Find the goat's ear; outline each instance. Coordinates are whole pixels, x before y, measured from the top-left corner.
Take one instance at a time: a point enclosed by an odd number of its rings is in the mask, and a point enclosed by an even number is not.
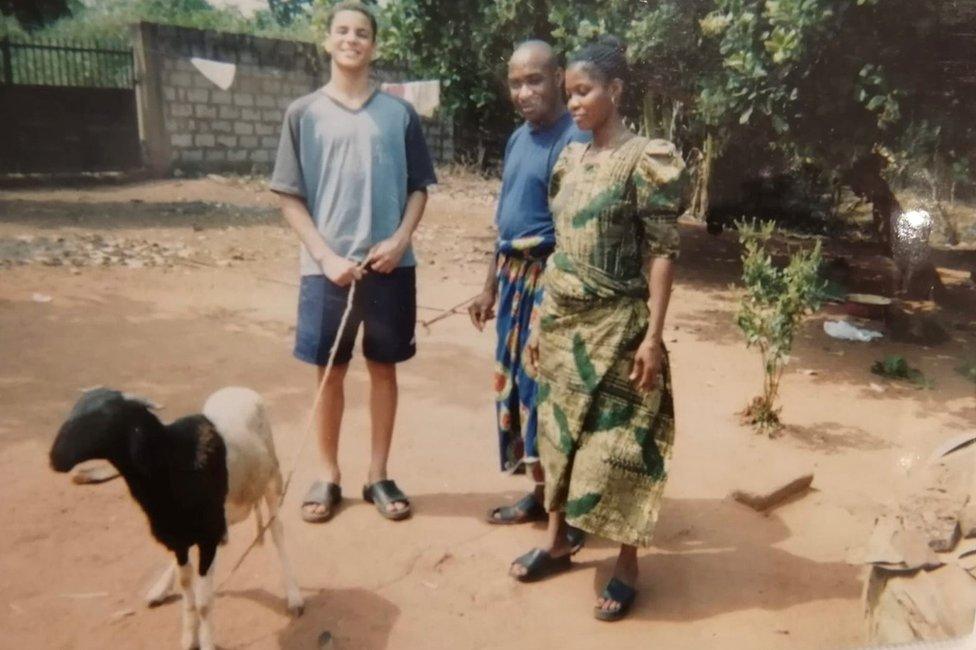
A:
[[[125,400],[135,402],[142,405],[151,410],[160,410],[164,408],[164,406],[158,404],[147,397],[131,393],[122,393],[122,396]]]
[[[85,435],[78,435],[75,419],[69,418],[61,427],[53,443],[49,453],[49,459],[52,469],[58,472],[69,472],[76,464],[88,459],[82,446],[87,439]]]

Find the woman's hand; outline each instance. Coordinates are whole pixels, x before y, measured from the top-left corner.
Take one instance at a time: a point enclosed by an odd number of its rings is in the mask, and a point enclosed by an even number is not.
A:
[[[632,370],[629,378],[639,391],[649,392],[658,387],[660,375],[664,360],[664,351],[660,339],[652,338],[645,338],[641,343],[635,354]]]

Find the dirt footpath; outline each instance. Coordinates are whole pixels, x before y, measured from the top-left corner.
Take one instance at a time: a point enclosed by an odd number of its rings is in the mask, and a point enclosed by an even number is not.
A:
[[[672,352],[678,425],[674,464],[654,548],[641,554],[641,594],[629,619],[610,625],[594,621],[589,611],[612,566],[614,549],[591,539],[571,573],[538,584],[520,585],[506,576],[507,563],[543,538],[541,526],[493,527],[482,521],[487,508],[516,497],[528,481],[498,473],[491,386],[493,336],[476,333],[465,316],[453,316],[418,332],[419,354],[400,371],[401,403],[390,473],[413,498],[415,516],[408,522],[390,523],[357,498],[368,461],[367,377],[359,356],[348,376],[342,456],[346,504],[330,523],[311,527],[298,518],[299,497],[317,472],[314,452],[302,457],[284,512],[287,543],[308,603],[303,618],[288,619],[271,548],[259,548],[218,594],[214,621],[221,648],[314,648],[322,631],[332,632],[336,649],[491,648],[853,648],[862,643],[861,568],[847,563],[865,540],[879,507],[906,487],[906,471],[945,437],[971,429],[976,421],[973,385],[953,371],[964,352],[976,349],[973,330],[953,330],[951,342],[939,347],[843,343],[826,338],[818,318],[806,325],[783,385],[785,435],[772,441],[740,427],[734,414],[761,386],[758,354],[746,350],[733,321],[737,249],[730,234],[716,239],[688,226],[666,338]],[[0,198],[0,357],[0,476],[4,476],[4,533],[0,539],[0,646],[12,648],[175,648],[179,640],[179,605],[144,609],[140,594],[166,559],[121,480],[82,488],[48,469],[46,453],[51,438],[82,387],[105,385],[146,394],[165,405],[164,420],[197,410],[210,392],[229,383],[251,386],[268,399],[282,464],[292,465],[312,399],[313,374],[290,356],[296,301],[297,248],[259,184],[203,179],[89,189],[2,192]],[[428,319],[478,292],[490,252],[493,184],[454,178],[436,191],[418,237],[420,318]],[[815,471],[814,490],[764,516],[726,499],[727,493],[758,473]],[[870,374],[869,365],[886,354],[903,354],[935,382],[933,391],[896,386]],[[243,524],[218,556],[217,583],[253,536],[253,525]]]

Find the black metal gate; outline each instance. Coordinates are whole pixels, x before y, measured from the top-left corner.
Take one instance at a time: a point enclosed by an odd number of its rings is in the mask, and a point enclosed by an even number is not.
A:
[[[40,40],[18,41],[0,39],[0,173],[54,173],[126,170],[141,167],[141,160],[134,85],[132,48],[123,44],[82,44]]]

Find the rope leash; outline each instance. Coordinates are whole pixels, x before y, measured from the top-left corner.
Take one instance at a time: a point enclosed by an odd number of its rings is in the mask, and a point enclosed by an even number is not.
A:
[[[299,462],[302,457],[313,429],[314,421],[320,405],[326,382],[333,367],[341,338],[345,330],[353,305],[357,282],[353,281],[350,287],[344,312],[326,365],[320,380],[298,452],[294,456],[291,466],[284,481],[276,512],[270,513],[268,518],[258,530],[254,538],[238,559],[231,569],[229,574],[223,579],[218,588],[222,589],[233,576],[253,549],[257,546],[267,530],[274,522],[280,511]]]
[[[456,305],[447,309],[422,305],[417,305],[417,309],[420,310],[439,312],[439,316],[427,321],[416,321],[428,330],[430,325],[440,321],[449,316],[459,313],[457,310],[476,299],[477,294]],[[249,276],[258,281],[296,288],[300,287],[297,283],[248,272]],[[219,269],[224,268],[215,264],[187,258],[176,258],[175,261],[185,265],[202,267],[214,269]]]
[[[308,443],[323,395],[326,382],[333,368],[340,341],[347,325],[354,301],[357,282],[353,281],[350,286],[345,307],[328,360],[317,388],[315,398],[305,427],[300,446],[287,473],[279,499],[277,511],[273,514],[269,512],[269,517],[259,528],[254,538],[241,554],[229,572],[219,584],[218,589],[223,589],[242,565],[253,549],[259,544],[268,528],[274,523],[281,509],[300,460]],[[477,298],[481,292],[445,310],[434,318],[418,322],[428,332],[431,325],[455,314],[462,308]],[[264,280],[282,284],[291,284],[278,280],[256,276],[260,280]],[[193,261],[193,263],[208,266],[209,264]]]

